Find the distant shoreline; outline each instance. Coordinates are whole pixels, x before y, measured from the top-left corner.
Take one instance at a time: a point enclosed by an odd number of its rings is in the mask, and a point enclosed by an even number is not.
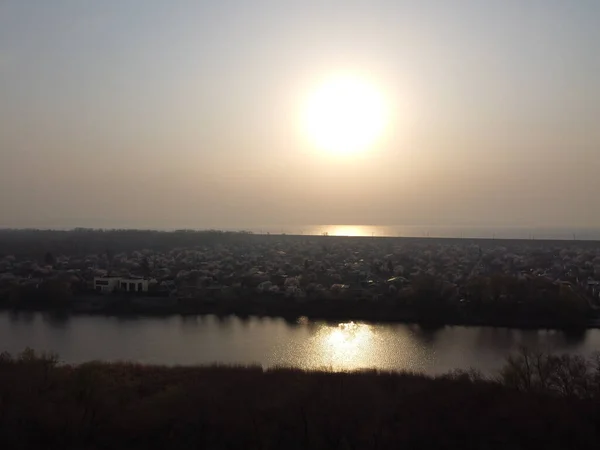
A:
[[[463,236],[456,235],[452,236],[437,235],[428,233],[422,235],[399,233],[393,235],[375,234],[343,234],[343,231],[338,231],[339,234],[333,233],[326,234],[321,232],[299,233],[296,227],[289,231],[282,230],[278,231],[261,230],[256,228],[246,229],[209,228],[201,229],[175,228],[171,229],[149,228],[108,228],[64,227],[0,227],[0,233],[7,232],[31,232],[54,233],[92,232],[126,232],[172,234],[183,233],[212,234],[226,234],[256,236],[287,237],[296,238],[341,238],[370,239],[374,238],[383,239],[400,239],[468,241],[472,240],[476,241],[559,242],[600,242],[600,229],[595,228],[566,231],[567,229],[549,228],[548,231],[561,231],[561,237],[549,237],[545,236],[537,237],[535,233],[529,233],[528,237],[507,236],[500,232],[492,230],[502,231],[503,229],[491,228],[488,236],[472,236],[467,233]],[[394,230],[394,226],[377,225],[375,226],[356,226],[368,230],[381,228]],[[325,229],[334,228],[338,226],[314,226],[313,231],[319,228]],[[414,226],[409,228],[425,230],[427,227]],[[590,238],[584,236],[596,233],[598,237]],[[462,227],[437,227],[439,228],[458,229]],[[475,227],[465,227],[465,230],[481,228]],[[575,238],[562,237],[568,234]],[[530,230],[534,229],[524,227],[523,230]],[[577,235],[583,236],[578,238]]]
[[[485,269],[484,277],[473,273],[484,253],[501,248],[510,253],[534,253],[541,249],[548,261],[540,261],[544,267],[557,258],[556,248],[593,248],[596,255],[600,247],[600,241],[572,241],[438,237],[412,237],[272,235],[237,232],[203,231],[153,231],[80,229],[72,231],[0,231],[0,251],[9,256],[5,264],[6,271],[17,273],[8,279],[3,297],[6,308],[76,311],[86,313],[118,315],[135,314],[159,315],[182,314],[206,314],[342,320],[450,325],[496,326],[516,328],[586,329],[600,326],[599,307],[581,293],[562,288],[554,280],[559,279],[572,284],[577,274],[565,274],[566,268],[530,287],[526,284],[531,277],[518,277],[517,269],[503,268],[509,277],[496,280],[510,287],[510,302],[503,305],[498,285],[493,298],[491,292],[461,290],[468,279],[480,277],[486,284],[492,269]],[[106,270],[110,259],[117,253],[136,256],[120,268],[139,277],[145,262],[147,273],[152,274],[156,257],[163,254],[156,276],[181,281],[184,287],[164,285],[155,295],[164,299],[159,302],[140,292],[127,298],[96,296],[92,275],[72,275],[89,267]],[[439,269],[426,262],[415,261],[409,253],[427,251],[443,244],[466,257],[460,273],[452,276],[462,278],[445,290],[443,271],[454,270],[451,258]],[[386,255],[396,252],[395,261],[387,260],[392,265],[407,262],[409,271],[419,268],[401,288],[392,289],[385,284],[393,274],[392,268],[359,259],[357,249],[361,252],[360,258],[385,260]],[[37,267],[37,262],[55,255],[78,255],[59,262],[58,274],[76,281],[60,282],[58,276]],[[313,277],[303,281],[302,289],[289,289],[284,280],[288,275]],[[39,286],[26,278],[34,269],[51,280]],[[372,269],[378,278],[366,285],[356,284]],[[439,275],[424,276],[416,288],[412,286],[420,273],[428,269]],[[517,266],[519,271],[529,272],[537,267],[535,261]],[[310,267],[312,257],[329,261],[325,265]],[[192,251],[177,263],[173,258],[181,252]],[[223,257],[230,260],[221,268]],[[167,267],[166,274],[157,273]],[[299,278],[292,281],[299,286]]]
[[[406,241],[421,243],[463,243],[486,244],[501,242],[507,244],[517,244],[521,245],[525,243],[540,245],[600,245],[600,238],[596,239],[532,238],[516,237],[482,237],[432,236],[424,236],[344,235],[303,234],[287,233],[262,233],[242,230],[238,231],[222,230],[218,229],[194,230],[185,229],[171,230],[123,228],[79,228],[63,229],[41,228],[20,228],[0,227],[0,233],[45,233],[68,234],[92,232],[103,233],[127,233],[158,234],[164,236],[171,236],[179,234],[187,234],[248,237],[249,239],[276,238],[296,240],[314,239],[319,240],[335,240],[340,241],[344,240],[363,241],[377,240]]]
[[[240,306],[209,304],[201,304],[193,308],[176,307],[145,308],[128,305],[120,307],[110,307],[99,310],[91,310],[75,309],[71,307],[59,308],[43,308],[38,305],[34,306],[16,308],[8,306],[0,307],[0,311],[19,313],[20,312],[34,312],[62,314],[72,316],[138,317],[208,316],[249,318],[254,317],[280,318],[290,322],[297,322],[301,317],[313,321],[338,322],[360,322],[372,324],[413,324],[429,328],[442,328],[448,326],[483,327],[504,328],[527,330],[535,330],[583,331],[600,328],[600,318],[591,318],[585,326],[570,327],[542,320],[527,320],[521,319],[507,320],[478,317],[448,317],[444,320],[430,320],[419,318],[415,312],[407,310],[393,310],[389,308],[378,308],[378,310],[358,309],[351,311],[336,311],[325,308],[321,305],[308,307],[299,306],[274,308],[270,306],[252,304]]]

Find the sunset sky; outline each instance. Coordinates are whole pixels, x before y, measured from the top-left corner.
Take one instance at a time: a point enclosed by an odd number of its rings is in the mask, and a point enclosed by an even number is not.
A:
[[[0,0],[0,226],[248,227],[273,224],[310,224],[583,226],[600,227],[600,2],[596,0],[453,0],[288,1],[284,0]],[[383,100],[386,115],[378,136],[355,152],[320,148],[302,126],[307,102],[324,82],[337,77],[357,77]],[[371,113],[355,127],[359,131]]]

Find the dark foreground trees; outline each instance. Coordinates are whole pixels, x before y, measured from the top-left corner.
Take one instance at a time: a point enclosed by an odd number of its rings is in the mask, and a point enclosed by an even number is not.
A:
[[[500,372],[498,381],[503,385],[522,392],[529,392],[555,395],[567,398],[594,399],[600,402],[600,352],[586,358],[580,355],[573,355],[569,354],[559,355],[533,351],[523,347],[518,354],[508,357],[505,365]]]
[[[594,395],[579,396],[576,389],[557,392],[542,389],[530,390],[536,382],[513,383],[509,370],[497,381],[483,379],[476,373],[459,372],[435,379],[417,375],[367,371],[352,373],[306,372],[290,369],[264,370],[259,367],[163,367],[120,364],[89,363],[78,366],[60,366],[53,355],[36,355],[30,350],[15,358],[5,355],[0,360],[0,440],[3,448],[144,448],[316,449],[477,448],[596,448],[600,440],[600,404]],[[527,360],[515,359],[510,367],[520,378],[522,369],[532,358],[528,353]]]

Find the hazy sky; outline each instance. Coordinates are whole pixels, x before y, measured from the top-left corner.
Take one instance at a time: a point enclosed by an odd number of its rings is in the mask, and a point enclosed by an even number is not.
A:
[[[596,0],[421,0],[307,1],[265,0],[0,0],[0,226],[45,226],[244,227],[273,224],[375,224],[600,226],[600,2]],[[340,73],[356,73],[367,78],[384,94],[391,109],[387,133],[371,148],[349,159],[316,151],[299,129],[299,106],[324,77]]]

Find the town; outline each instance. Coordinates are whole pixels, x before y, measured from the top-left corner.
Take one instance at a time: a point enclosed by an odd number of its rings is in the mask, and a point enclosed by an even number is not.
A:
[[[69,231],[0,230],[0,306],[9,309],[36,309],[69,311],[75,313],[215,314],[270,315],[380,321],[408,321],[437,324],[471,324],[528,327],[584,328],[599,325],[600,295],[600,242],[573,241],[502,240],[262,235],[212,231],[186,231],[164,232],[132,230],[96,230],[81,229]]]

